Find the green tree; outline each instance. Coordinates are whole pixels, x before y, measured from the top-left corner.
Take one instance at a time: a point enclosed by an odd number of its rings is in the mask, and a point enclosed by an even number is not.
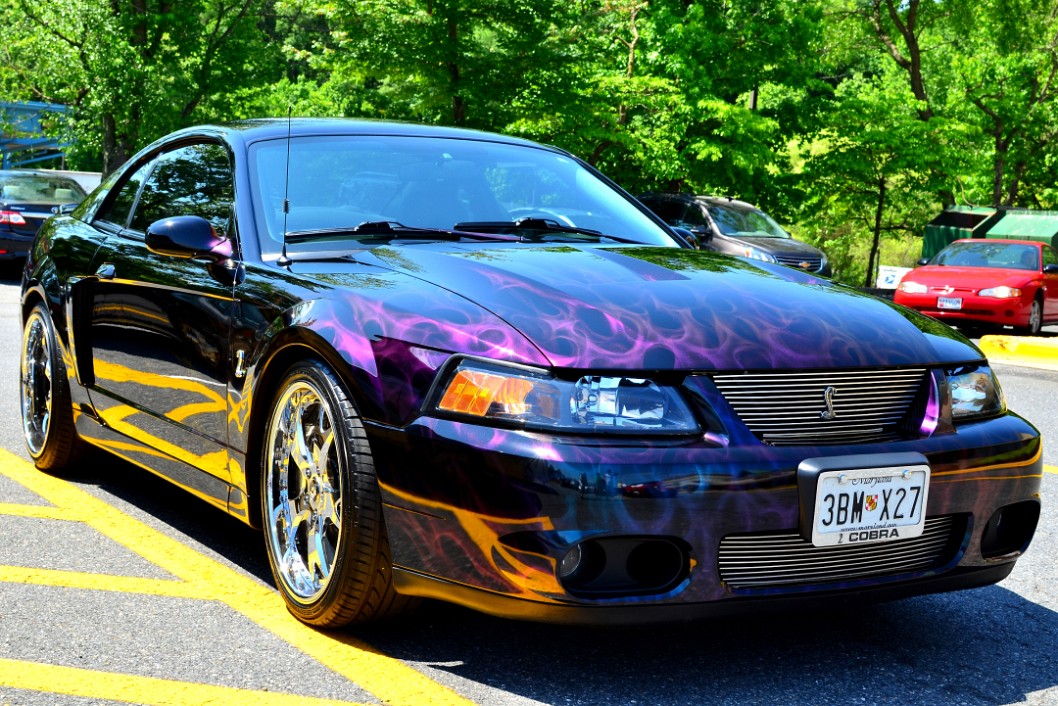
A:
[[[938,116],[963,123],[980,134],[973,150],[987,156],[987,163],[960,179],[958,193],[948,192],[941,196],[948,205],[958,199],[1006,207],[1030,201],[1040,203],[1043,194],[1051,193],[1049,173],[1041,182],[1031,181],[1040,170],[1033,168],[1049,156],[1058,128],[1058,114],[1054,107],[1058,76],[1058,3],[1054,0],[983,0],[971,3],[912,0],[835,0],[840,10],[834,13],[834,26],[857,38],[845,47],[861,49],[868,43],[898,67],[918,104],[919,118],[926,122]]]
[[[263,0],[52,0],[46,3],[8,0],[0,6],[0,21],[8,30],[8,40],[0,48],[6,70],[0,72],[0,83],[12,97],[63,103],[73,108],[69,127],[81,154],[100,154],[103,172],[112,171],[146,142],[182,125],[214,119],[226,93],[248,83],[269,80],[261,71],[276,67],[257,23]]]
[[[811,195],[806,208],[818,230],[829,231],[828,248],[840,278],[870,287],[874,283],[882,240],[886,235],[917,234],[934,205],[936,192],[941,188],[938,176],[959,165],[946,156],[945,145],[958,144],[960,127],[938,119],[922,120],[923,104],[914,99],[899,73],[892,71],[874,76],[855,75],[842,81],[835,90],[833,108],[824,114],[824,127],[813,146],[814,153],[807,158],[803,175],[811,185]],[[858,252],[855,243],[865,237],[868,243],[866,263],[848,254]]]

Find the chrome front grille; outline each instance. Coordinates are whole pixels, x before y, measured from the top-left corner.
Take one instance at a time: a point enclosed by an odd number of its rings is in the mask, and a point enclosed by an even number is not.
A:
[[[720,544],[718,560],[719,576],[732,590],[820,584],[864,578],[896,575],[925,570],[944,565],[952,559],[959,539],[965,531],[965,520],[950,516],[926,518],[924,533],[920,537],[872,544],[815,547],[796,532],[735,535],[724,537]]]
[[[718,389],[740,418],[760,440],[773,445],[825,445],[885,442],[904,438],[909,428],[915,428],[913,416],[920,415],[925,401],[919,398],[928,394],[925,368],[896,370],[777,373],[717,374],[711,376]]]
[[[783,265],[813,272],[817,271],[821,268],[822,262],[821,256],[789,254],[779,254],[775,256],[777,261]],[[808,263],[806,267],[803,263]]]

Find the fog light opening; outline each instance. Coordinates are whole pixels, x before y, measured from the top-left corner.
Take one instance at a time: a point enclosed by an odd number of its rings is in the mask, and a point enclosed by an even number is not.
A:
[[[626,564],[628,575],[636,582],[646,586],[664,587],[673,585],[681,579],[685,562],[683,554],[675,545],[666,541],[646,541],[636,546],[629,552]]]
[[[1036,529],[1040,514],[1040,503],[1031,500],[1017,503],[999,508],[991,517],[985,527],[981,541],[982,558],[989,559],[1022,552],[1029,543]]]
[[[581,597],[604,597],[639,596],[665,593],[674,589],[690,573],[690,553],[684,542],[673,538],[642,537],[607,537],[583,541],[569,548],[560,559],[556,568],[557,577],[569,594]]]

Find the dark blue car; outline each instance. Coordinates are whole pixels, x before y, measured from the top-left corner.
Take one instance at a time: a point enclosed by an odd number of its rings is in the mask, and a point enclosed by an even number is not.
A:
[[[49,220],[30,251],[22,298],[21,405],[27,446],[39,469],[60,473],[94,449],[114,454],[169,479],[200,499],[261,529],[279,590],[297,618],[320,627],[363,622],[405,611],[420,597],[440,598],[499,615],[566,622],[627,623],[680,619],[774,606],[886,598],[990,584],[1005,578],[1032,538],[1040,512],[1041,440],[1035,428],[1007,409],[1000,389],[981,352],[949,326],[782,265],[690,249],[682,236],[585,163],[560,150],[493,134],[386,123],[296,120],[186,129],[145,148],[70,215]]]

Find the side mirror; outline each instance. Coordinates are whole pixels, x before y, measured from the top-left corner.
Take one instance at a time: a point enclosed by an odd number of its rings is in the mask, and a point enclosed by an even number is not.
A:
[[[711,227],[707,226],[696,226],[690,229],[697,237],[700,242],[703,246],[709,243],[713,240],[713,231]]]
[[[233,255],[230,241],[218,235],[208,220],[198,216],[177,216],[156,221],[149,226],[146,233],[145,242],[148,249],[156,254],[185,259],[204,257],[214,261],[228,260]]]
[[[695,249],[701,249],[702,245],[702,242],[698,235],[686,228],[677,226],[671,226],[672,230]]]
[[[1058,274],[1058,264],[1049,264],[1044,266],[1043,273],[1048,274]]]
[[[915,263],[919,266],[929,265],[930,258],[927,258],[923,257],[925,258],[921,258]]]

